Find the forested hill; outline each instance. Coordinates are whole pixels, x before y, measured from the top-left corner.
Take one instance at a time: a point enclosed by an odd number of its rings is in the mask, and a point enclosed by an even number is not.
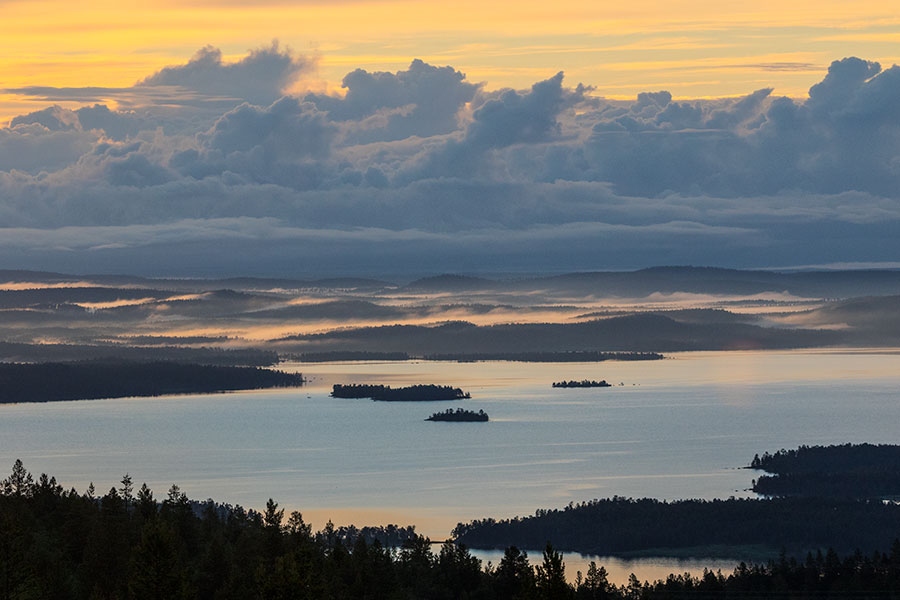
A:
[[[195,393],[208,393],[226,391],[299,386],[304,382],[302,375],[254,367],[232,367],[188,364],[168,362],[84,362],[23,364],[0,363],[0,403],[36,402]]]

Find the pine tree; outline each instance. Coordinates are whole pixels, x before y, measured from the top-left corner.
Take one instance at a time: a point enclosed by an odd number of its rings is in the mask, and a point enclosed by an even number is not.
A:
[[[122,486],[119,491],[124,503],[125,509],[127,510],[131,507],[133,499],[133,481],[130,474],[126,473],[123,477],[121,481]]]
[[[143,519],[148,520],[156,516],[157,512],[157,506],[152,493],[146,483],[143,483],[137,495],[137,508],[139,513]]]
[[[546,600],[562,600],[571,597],[571,590],[565,579],[565,568],[561,554],[553,549],[552,545],[548,542],[543,553],[543,564],[536,567],[537,575],[537,584],[542,598]]]
[[[34,489],[34,481],[31,473],[25,469],[21,460],[17,459],[14,463],[11,475],[0,483],[0,489],[3,495],[18,497],[30,497]]]

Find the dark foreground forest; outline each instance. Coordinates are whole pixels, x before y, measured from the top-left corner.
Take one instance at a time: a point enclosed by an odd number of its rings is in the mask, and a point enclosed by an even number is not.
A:
[[[409,528],[327,528],[315,534],[297,511],[287,516],[272,499],[262,513],[229,505],[191,502],[174,484],[160,503],[146,484],[136,491],[130,476],[98,498],[92,488],[83,493],[65,489],[44,474],[35,480],[17,460],[9,477],[0,483],[0,600],[41,598],[58,599],[217,599],[442,599],[527,600],[714,598],[900,598],[900,541],[876,552],[850,554],[842,559],[834,551],[818,552],[798,559],[785,556],[762,565],[738,565],[732,573],[674,574],[662,581],[644,584],[633,577],[626,586],[612,586],[603,567],[594,564],[568,581],[562,557],[549,543],[533,565],[527,554],[509,546],[498,565],[484,565],[462,545],[447,542],[434,552],[429,541]]]
[[[82,362],[28,364],[0,363],[0,403],[38,402],[197,393],[299,386],[304,382],[303,376],[264,368],[200,365],[165,362],[86,361]]]

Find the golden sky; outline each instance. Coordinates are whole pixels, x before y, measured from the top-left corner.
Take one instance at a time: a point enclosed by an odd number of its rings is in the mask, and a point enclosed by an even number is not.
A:
[[[568,86],[581,82],[595,86],[597,95],[620,98],[633,97],[639,91],[666,89],[681,98],[734,96],[772,85],[777,94],[803,97],[810,85],[821,79],[830,61],[852,55],[879,61],[886,66],[900,61],[900,11],[895,0],[762,0],[752,1],[710,0],[609,2],[602,0],[514,0],[436,2],[428,0],[267,0],[168,0],[142,1],[0,0],[0,90],[28,86],[128,86],[166,65],[183,63],[206,44],[220,48],[232,60],[275,39],[299,53],[317,57],[318,69],[300,84],[314,89],[338,90],[343,74],[358,67],[373,70],[403,70],[413,58],[461,69],[472,82],[487,81],[487,87],[526,87],[563,69]],[[0,97],[0,124],[13,115],[41,108],[33,99],[4,93]]]

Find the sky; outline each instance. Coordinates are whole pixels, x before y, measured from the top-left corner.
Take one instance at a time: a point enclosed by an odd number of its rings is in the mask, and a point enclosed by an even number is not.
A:
[[[267,1],[211,0],[124,2],[0,1],[0,268],[190,276],[253,274],[287,276],[457,272],[524,273],[637,268],[667,263],[763,268],[835,264],[894,265],[900,257],[900,112],[900,12],[888,1],[710,2],[591,2]]]

